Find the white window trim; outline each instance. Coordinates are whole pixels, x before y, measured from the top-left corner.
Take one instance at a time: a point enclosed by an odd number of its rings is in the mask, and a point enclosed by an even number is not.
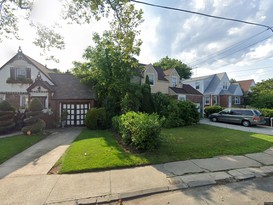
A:
[[[186,95],[180,94],[178,96],[178,100],[181,101],[186,101]]]
[[[199,90],[200,88],[200,82],[198,81],[199,82],[195,82],[195,89]],[[197,87],[198,85],[198,89]]]
[[[172,87],[176,87],[177,83],[177,76],[172,76],[171,79],[171,83]],[[175,79],[175,83],[174,84],[173,79]]]
[[[6,100],[6,95],[4,94],[0,94],[0,102]]]
[[[213,96],[213,104],[216,105],[217,105],[218,101],[218,96]]]
[[[240,96],[235,96],[235,100],[234,104],[239,105],[240,103]]]
[[[27,106],[28,108],[28,95],[20,95],[20,107],[26,108]],[[25,97],[27,99],[24,105],[23,104],[23,97]]]
[[[227,90],[228,88],[228,82],[223,82],[223,90]]]
[[[155,74],[153,73],[148,73],[146,74],[149,78],[149,82],[151,80],[150,76],[153,76],[153,84],[150,83],[150,86],[154,86],[155,84]]]
[[[205,96],[205,105],[210,105],[210,99],[211,101],[210,97],[211,96]],[[207,100],[208,98],[208,102],[207,104]]]

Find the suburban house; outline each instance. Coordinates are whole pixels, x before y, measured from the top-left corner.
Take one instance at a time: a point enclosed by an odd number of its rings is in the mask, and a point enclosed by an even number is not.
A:
[[[249,94],[247,93],[251,92],[251,88],[255,86],[255,81],[252,79],[248,79],[250,80],[235,81],[240,85],[242,90],[244,94]]]
[[[230,81],[228,77],[226,72],[222,72],[224,73],[221,73],[205,76],[188,79],[183,81],[182,83],[188,84],[195,88],[197,90],[204,95],[204,102],[205,106],[219,105],[223,107],[240,107],[243,95],[243,92],[239,84],[240,83],[230,83]]]
[[[69,126],[79,126],[84,125],[85,115],[89,109],[95,105],[95,93],[87,87],[79,82],[81,81],[69,73],[57,73],[24,54],[19,47],[18,53],[0,68],[0,100],[7,100],[16,110],[22,110],[26,109],[31,99],[36,98],[40,101],[45,110],[45,111],[50,109],[53,113],[52,115],[44,119],[49,127],[56,126],[60,119],[61,114],[64,110],[68,112],[66,123]]]
[[[141,83],[145,83],[146,79],[146,76],[148,76],[151,88],[151,93],[155,93],[160,92],[164,94],[173,96],[177,98],[179,100],[188,100],[196,104],[199,108],[203,108],[203,97],[202,93],[197,90],[190,85],[185,83],[181,83],[179,74],[178,73],[175,69],[169,69],[164,71],[162,68],[150,64],[144,66],[144,70],[142,76],[143,76],[142,81]]]

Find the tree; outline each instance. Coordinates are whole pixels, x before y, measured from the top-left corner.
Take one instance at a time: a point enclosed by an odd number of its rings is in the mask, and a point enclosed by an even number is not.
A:
[[[273,108],[273,78],[266,80],[256,84],[255,87],[251,88],[252,92],[249,95],[249,97],[250,105],[254,107],[261,108]]]
[[[191,71],[192,69],[181,61],[177,59],[171,58],[170,58],[167,56],[161,59],[157,62],[152,65],[157,66],[158,66],[164,69],[165,70],[173,68],[176,68],[177,71],[180,76],[180,78],[189,79],[191,77],[192,73]]]
[[[103,35],[94,34],[93,39],[95,43],[95,47],[87,47],[83,56],[88,61],[84,63],[75,62],[74,65],[73,73],[81,79],[81,81],[95,89],[97,93],[97,99],[101,106],[105,107],[108,119],[109,120],[113,116],[121,113],[121,107],[123,106],[125,110],[130,109],[132,100],[128,99],[132,96],[132,86],[138,86],[131,83],[130,81],[134,73],[134,66],[139,64],[132,54],[136,54],[134,49],[124,51],[124,47],[120,46],[119,41],[112,31],[105,31]]]
[[[140,40],[136,40],[136,37],[139,33],[139,31],[134,29],[142,22],[142,11],[135,9],[134,5],[128,0],[101,0],[91,1],[74,0],[72,1],[62,1],[63,10],[62,15],[63,19],[67,20],[67,23],[79,23],[77,24],[89,23],[93,19],[99,20],[102,18],[112,17],[111,28],[114,32],[114,34],[119,41],[119,45],[123,48],[125,58],[127,58],[127,54],[134,50],[135,53],[139,53]],[[50,28],[38,23],[32,21],[30,17],[32,12],[33,7],[37,1],[33,0],[18,0],[14,1],[6,0],[0,0],[0,43],[3,38],[15,38],[20,39],[18,22],[20,18],[28,20],[30,26],[36,28],[37,32],[37,36],[34,41],[34,44],[42,49],[44,54],[48,56],[48,59],[57,60],[54,56],[46,54],[53,48],[64,49],[65,44],[64,39],[60,34],[56,32],[57,23]]]
[[[229,83],[236,83],[237,81],[233,78],[232,77],[229,81],[231,82]]]

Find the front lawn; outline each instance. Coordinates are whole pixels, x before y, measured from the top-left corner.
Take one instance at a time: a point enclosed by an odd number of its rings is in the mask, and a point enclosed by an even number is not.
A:
[[[18,135],[16,136],[8,137],[4,138],[0,138],[0,164],[7,160],[8,159],[21,152],[39,141],[44,137],[41,135],[33,135],[29,136],[23,135]]]
[[[82,172],[101,169],[127,167],[133,166],[162,163],[166,162],[200,158],[207,158],[222,155],[237,155],[263,151],[273,145],[273,136],[252,133],[235,130],[216,127],[205,125],[195,125],[186,127],[169,129],[162,129],[161,145],[158,151],[151,153],[144,153],[138,154],[129,152],[120,147],[112,133],[108,131],[96,131],[84,130],[71,145],[63,157],[59,160],[58,164],[61,166],[60,173]]]

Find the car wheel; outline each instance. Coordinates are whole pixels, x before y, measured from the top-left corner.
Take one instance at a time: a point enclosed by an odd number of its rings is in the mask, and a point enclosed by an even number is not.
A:
[[[210,121],[216,122],[219,120],[215,117],[214,117],[210,119],[212,120]]]
[[[250,122],[246,120],[245,119],[242,123],[243,126],[245,127],[249,127],[250,126]]]

